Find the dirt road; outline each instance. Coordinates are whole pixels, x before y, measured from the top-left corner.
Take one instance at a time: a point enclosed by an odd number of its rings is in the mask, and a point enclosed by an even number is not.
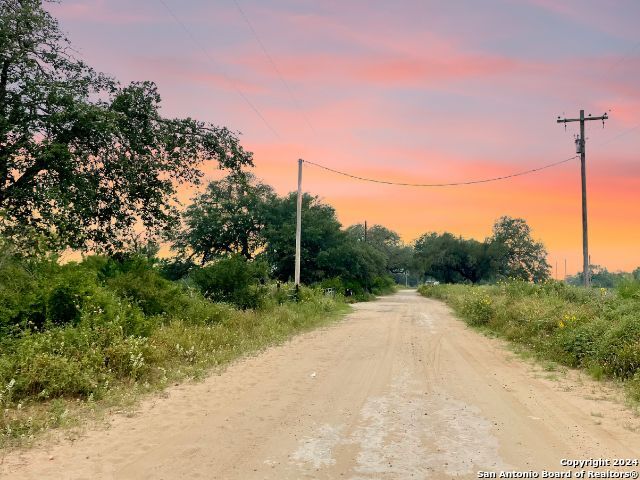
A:
[[[501,342],[479,335],[451,316],[444,304],[419,297],[414,291],[404,291],[374,302],[355,305],[355,311],[336,325],[297,337],[293,341],[232,365],[223,373],[198,384],[185,385],[171,389],[167,398],[148,401],[134,418],[116,417],[109,429],[92,431],[73,443],[65,442],[8,455],[0,466],[0,477],[18,479],[273,479],[325,478],[366,479],[476,478],[478,471],[562,469],[560,459],[631,458],[640,457],[640,421],[613,399],[615,395],[605,387],[571,372],[565,375],[550,373],[514,357]]]

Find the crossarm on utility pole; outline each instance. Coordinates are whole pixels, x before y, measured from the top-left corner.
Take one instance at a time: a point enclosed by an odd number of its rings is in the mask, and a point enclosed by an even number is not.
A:
[[[592,120],[605,120],[609,119],[607,114],[602,114],[604,115],[596,117],[590,116],[584,117],[583,119],[577,118],[573,119],[569,119],[565,118],[563,119],[558,117],[557,122],[558,123],[565,123],[576,122]]]

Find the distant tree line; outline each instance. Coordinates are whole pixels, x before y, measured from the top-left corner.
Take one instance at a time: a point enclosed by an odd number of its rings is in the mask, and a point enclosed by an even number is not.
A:
[[[547,253],[543,244],[534,240],[531,235],[531,230],[524,219],[514,218],[505,216],[498,219],[494,225],[492,235],[483,241],[467,239],[448,233],[428,233],[421,236],[414,244],[415,266],[424,277],[447,283],[486,283],[505,278],[514,278],[536,282],[544,281],[549,278],[550,266],[546,260]]]
[[[530,228],[523,219],[502,217],[495,223],[492,236],[483,241],[458,237],[448,233],[426,233],[410,245],[404,244],[397,233],[381,225],[373,225],[365,231],[365,225],[359,224],[342,229],[333,207],[306,193],[303,198],[302,223],[301,278],[304,283],[330,283],[331,279],[339,278],[350,285],[366,289],[392,274],[401,279],[403,274],[411,274],[412,280],[432,279],[450,283],[467,283],[490,282],[502,278],[517,278],[535,282],[547,279],[550,271],[544,246],[532,238]],[[183,227],[175,232],[172,241],[182,263],[187,262],[203,266],[216,259],[231,255],[241,256],[248,261],[264,261],[272,277],[282,281],[292,280],[294,270],[296,197],[294,193],[279,198],[271,188],[248,173],[234,172],[224,178],[211,182],[203,193],[195,197],[183,215]]]
[[[590,265],[589,271],[590,271],[591,284],[593,287],[606,288],[614,288],[627,281],[640,281],[640,266],[631,272],[624,272],[620,271],[616,272],[609,272],[606,268],[599,265]],[[575,275],[566,278],[567,283],[578,286],[583,284],[583,272],[579,272]]]

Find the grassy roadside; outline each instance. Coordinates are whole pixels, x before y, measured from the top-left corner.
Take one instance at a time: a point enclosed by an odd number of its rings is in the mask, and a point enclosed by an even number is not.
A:
[[[186,302],[182,314],[177,312],[141,332],[136,332],[144,318],[136,318],[136,327],[132,332],[130,311],[136,309],[125,302],[115,303],[122,311],[101,312],[98,307],[77,324],[51,328],[42,332],[27,334],[4,344],[0,354],[0,448],[27,444],[44,432],[54,428],[78,425],[89,419],[98,419],[106,413],[132,406],[146,393],[157,391],[175,382],[201,377],[239,357],[283,341],[297,333],[330,323],[349,309],[342,300],[323,296],[320,291],[303,288],[300,303],[286,302],[282,304],[271,302],[256,310],[238,310],[223,304],[215,304],[196,296],[191,303]]]
[[[542,360],[553,361],[570,367],[583,369],[596,379],[613,379],[623,384],[632,400],[640,402],[640,282],[625,282],[616,290],[597,289],[591,290],[568,286],[560,282],[550,282],[538,285],[515,281],[489,286],[442,285],[421,286],[418,291],[424,296],[445,301],[468,324],[496,334],[526,348]]]

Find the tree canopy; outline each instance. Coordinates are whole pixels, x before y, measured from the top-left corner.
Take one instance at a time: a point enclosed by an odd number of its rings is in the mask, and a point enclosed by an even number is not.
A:
[[[304,193],[302,203],[301,279],[306,284],[318,282],[327,276],[318,261],[320,252],[336,247],[345,239],[334,209],[329,205],[322,203],[318,197]],[[265,247],[264,256],[271,266],[274,277],[286,281],[293,278],[295,263],[296,198],[296,192],[289,195],[275,199],[268,210],[267,219],[267,225],[264,231]]]
[[[440,234],[434,233],[428,233],[420,237],[414,244],[416,263],[423,272],[425,277],[431,277],[445,283],[477,282],[489,279],[494,272],[491,271],[492,258],[487,244],[476,240],[457,237],[449,233]]]
[[[496,221],[493,228],[493,234],[487,241],[494,244],[501,250],[500,254],[502,258],[500,272],[503,276],[537,282],[549,278],[550,266],[546,260],[547,253],[543,244],[534,240],[531,235],[531,229],[524,219],[503,216]]]
[[[346,229],[346,233],[349,238],[355,242],[366,243],[378,251],[382,256],[384,263],[384,267],[388,273],[396,274],[403,273],[409,269],[412,262],[411,258],[413,254],[411,247],[404,244],[401,239],[400,234],[381,225],[374,225],[368,228],[365,236],[365,228],[364,224],[355,224],[350,226]]]
[[[271,187],[259,181],[252,174],[235,172],[219,180],[210,182],[205,192],[196,196],[183,214],[184,226],[174,240],[174,247],[188,257],[198,259],[199,263],[204,264],[217,257],[229,254],[239,254],[250,260],[266,242],[263,231],[267,225],[268,209],[271,208],[276,196]]]
[[[473,283],[494,281],[500,278],[516,278],[528,281],[542,281],[549,278],[549,266],[545,259],[547,254],[543,244],[532,239],[531,230],[524,219],[503,216],[496,221],[493,228],[493,234],[482,242],[472,239],[465,239],[446,232],[442,234],[428,233],[420,237],[414,244],[416,265],[425,277],[431,277],[440,281],[449,283],[468,282]]]
[[[229,130],[192,119],[164,118],[160,113],[161,98],[153,82],[137,82],[123,87],[115,80],[95,71],[82,61],[74,58],[72,47],[61,31],[57,22],[44,8],[41,0],[4,0],[0,5],[0,227],[4,235],[19,240],[25,232],[42,234],[59,246],[81,249],[114,250],[121,248],[134,236],[134,227],[140,224],[151,237],[170,228],[177,218],[176,185],[187,182],[198,183],[202,174],[199,167],[206,160],[216,160],[220,167],[236,171],[252,164],[252,155],[241,148],[236,135]]]

